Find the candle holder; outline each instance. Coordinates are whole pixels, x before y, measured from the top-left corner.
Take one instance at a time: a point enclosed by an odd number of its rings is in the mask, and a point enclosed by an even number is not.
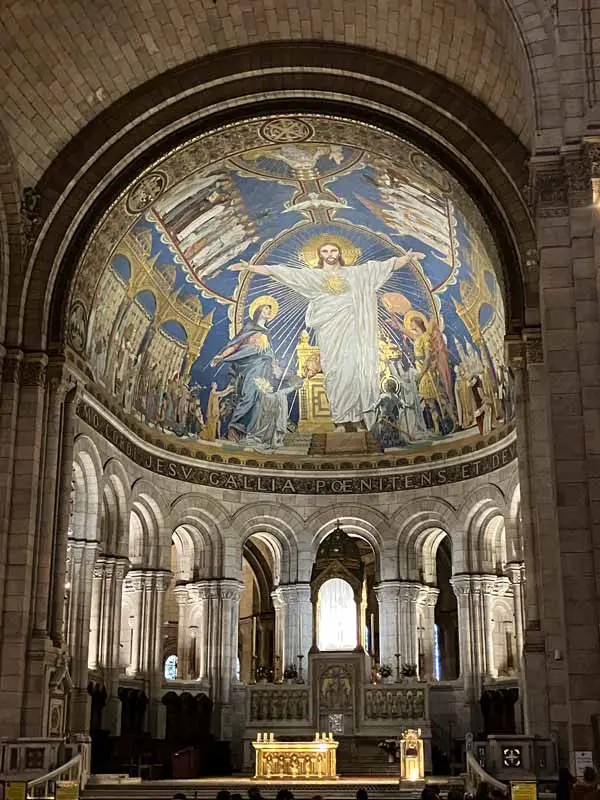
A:
[[[396,652],[395,656],[396,662],[396,676],[397,682],[400,682],[401,675],[400,674],[400,664],[401,654]]]
[[[256,677],[258,656],[252,656],[251,663],[251,667],[250,684],[256,684]]]
[[[297,658],[298,660],[298,677],[296,682],[299,684],[304,684],[305,682],[303,676],[303,660],[304,656],[302,654],[298,654]]]

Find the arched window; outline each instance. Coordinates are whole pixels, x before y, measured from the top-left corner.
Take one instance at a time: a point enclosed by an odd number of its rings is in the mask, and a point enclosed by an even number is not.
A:
[[[168,656],[165,660],[164,667],[164,676],[166,680],[173,680],[177,679],[177,666],[178,660],[177,655],[172,655]]]
[[[357,612],[353,589],[348,582],[340,578],[333,578],[324,582],[319,591],[318,600],[318,636],[317,645],[319,650],[327,651],[354,650],[357,646]]]

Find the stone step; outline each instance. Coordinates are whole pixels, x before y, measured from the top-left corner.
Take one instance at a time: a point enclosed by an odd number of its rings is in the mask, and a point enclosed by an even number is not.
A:
[[[131,784],[105,783],[94,785],[94,775],[81,795],[82,800],[171,800],[176,792],[181,792],[190,800],[214,800],[219,790],[226,789],[233,793],[240,793],[245,800],[249,786],[258,788],[265,800],[273,800],[280,789],[286,788],[292,791],[296,800],[309,800],[319,794],[327,800],[354,800],[358,788],[363,787],[367,790],[370,800],[419,800],[424,783],[402,784],[390,776],[364,776],[346,777],[333,781],[254,781],[247,777],[215,778],[202,779],[145,781]],[[444,795],[450,783],[460,785],[460,779],[434,777],[427,781],[441,785]]]

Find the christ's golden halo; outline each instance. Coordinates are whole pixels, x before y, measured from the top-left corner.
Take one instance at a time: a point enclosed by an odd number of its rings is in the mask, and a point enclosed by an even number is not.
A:
[[[356,244],[346,237],[333,233],[322,233],[310,238],[302,247],[299,253],[300,259],[309,266],[314,268],[318,266],[319,260],[319,251],[322,246],[326,244],[330,244],[338,246],[342,254],[345,265],[350,265],[355,263],[360,258],[361,250]]]

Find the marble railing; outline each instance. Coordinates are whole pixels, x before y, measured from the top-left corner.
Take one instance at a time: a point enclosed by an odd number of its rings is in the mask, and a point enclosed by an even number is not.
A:
[[[428,708],[427,685],[415,683],[414,685],[404,686],[400,684],[380,684],[365,688],[364,705],[364,716],[366,721],[372,721],[392,719],[413,720],[424,720],[428,718]]]
[[[251,724],[261,723],[266,721],[281,722],[309,722],[309,693],[307,687],[298,687],[258,684],[249,687],[248,708],[247,720]]]

